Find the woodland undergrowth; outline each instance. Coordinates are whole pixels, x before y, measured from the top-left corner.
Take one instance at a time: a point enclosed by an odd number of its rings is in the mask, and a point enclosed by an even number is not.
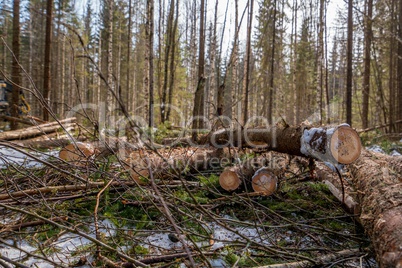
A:
[[[55,156],[39,167],[27,168],[10,164],[6,169],[2,169],[0,175],[0,208],[1,212],[0,241],[3,246],[22,253],[11,261],[23,267],[29,258],[58,267],[78,266],[97,267],[103,266],[124,267],[148,265],[162,267],[200,266],[205,267],[222,266],[255,267],[272,264],[308,261],[312,267],[318,263],[317,257],[346,250],[357,250],[345,257],[341,257],[337,260],[339,267],[353,267],[359,262],[365,267],[375,267],[371,256],[370,243],[353,216],[345,213],[340,204],[331,194],[323,183],[311,176],[312,171],[297,163],[301,161],[279,153],[289,164],[279,180],[278,190],[272,196],[255,196],[245,189],[239,192],[229,193],[220,188],[218,181],[219,170],[210,170],[203,172],[191,171],[165,179],[160,179],[152,174],[144,186],[132,179],[117,157],[111,156],[100,159],[91,159],[79,166],[62,161]],[[86,240],[65,251],[59,243],[63,237],[73,237]],[[24,252],[21,240],[36,250]],[[0,260],[9,262],[7,255],[1,254]],[[252,157],[249,152],[244,152],[243,158]],[[53,257],[58,253],[65,258]]]

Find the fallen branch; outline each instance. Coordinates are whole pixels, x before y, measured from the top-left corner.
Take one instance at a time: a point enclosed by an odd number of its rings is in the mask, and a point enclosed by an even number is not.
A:
[[[12,225],[8,224],[2,225],[4,224],[0,224],[0,228],[2,228],[1,232],[9,231],[13,231],[18,230],[29,227],[33,227],[46,224],[46,222],[42,220],[37,220],[35,221],[25,222]],[[64,217],[58,217],[50,218],[50,220],[57,222],[65,221],[69,218],[66,216],[62,216]]]
[[[254,267],[255,268],[289,268],[310,267],[316,267],[334,263],[335,261],[339,259],[343,259],[353,257],[359,258],[367,254],[363,252],[362,253],[361,249],[347,249],[349,250],[344,250],[324,255],[317,258],[315,263],[314,263],[307,261],[301,261],[289,263],[278,264],[262,266]]]
[[[101,241],[97,239],[86,233],[80,231],[75,227],[69,227],[65,225],[60,224],[47,218],[31,212],[26,210],[0,203],[0,207],[13,211],[28,215],[32,217],[37,218],[44,221],[48,224],[52,225],[56,227],[69,232],[74,233],[100,246],[106,250],[112,252],[121,258],[125,259],[133,263],[137,266],[146,267],[146,265],[139,261],[129,256]]]
[[[339,202],[343,205],[345,210],[349,213],[353,215],[358,215],[360,212],[359,204],[356,201],[349,193],[353,191],[348,184],[342,192],[342,187],[339,176],[331,169],[324,164],[317,161],[315,168],[318,178],[324,183],[325,183],[330,191]]]
[[[357,131],[360,135],[360,133],[364,133],[369,131],[376,130],[382,128],[387,127],[394,124],[402,123],[402,120],[397,120],[397,121],[390,123],[381,125],[368,128],[359,130]]]

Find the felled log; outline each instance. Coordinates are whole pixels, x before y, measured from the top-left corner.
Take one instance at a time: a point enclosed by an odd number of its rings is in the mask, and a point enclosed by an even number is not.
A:
[[[38,136],[33,138],[22,140],[16,140],[12,142],[15,144],[25,147],[39,149],[49,149],[57,147],[63,147],[71,143],[71,139],[65,133],[61,133],[55,132],[54,133],[50,133],[45,135]],[[68,131],[72,131],[75,130],[75,126],[65,128],[67,132]],[[81,139],[77,139],[77,141],[84,141]]]
[[[376,253],[376,258],[381,267],[402,267],[402,180],[401,173],[397,173],[387,160],[382,159],[370,152],[364,151],[361,157],[354,163],[350,167],[353,177],[353,184],[357,192],[357,201],[359,204],[361,213],[359,219],[366,232],[370,237]]]
[[[269,153],[270,154],[265,154],[230,167],[225,168],[223,172],[220,174],[219,181],[221,187],[227,191],[233,191],[237,189],[242,185],[251,184],[251,188],[256,192],[260,192],[265,195],[271,195],[276,189],[276,185],[278,180],[277,177],[287,165],[288,159],[283,155],[276,153],[275,154]]]
[[[33,125],[35,124],[31,121],[20,118],[4,115],[1,115],[0,118],[2,120],[13,122],[16,122],[32,126]]]
[[[132,152],[124,161],[131,176],[134,180],[141,184],[146,184],[150,169],[153,173],[154,177],[161,178],[173,177],[186,172],[193,171],[209,170],[218,168],[223,165],[227,165],[230,161],[230,153],[224,150],[213,148],[199,148],[195,149],[183,148],[176,148],[172,149],[160,149],[157,153],[145,150],[140,150]]]
[[[92,156],[94,155],[95,151],[93,147],[89,144],[80,142],[77,142],[70,144],[62,148],[59,153],[59,158],[68,162],[70,162],[79,165],[84,165],[87,160]]]
[[[257,129],[236,129],[220,130],[201,138],[200,143],[208,143],[213,146],[218,147],[234,146],[235,147],[248,147],[261,148],[294,155],[299,156],[306,156],[315,158],[325,162],[349,164],[356,160],[359,156],[361,151],[361,143],[357,132],[348,125],[344,124],[336,127],[322,127],[318,128],[297,126],[298,127],[277,127]]]
[[[252,187],[254,191],[255,192],[259,192],[263,194],[268,196],[272,194],[276,191],[277,188],[278,178],[274,172],[268,168],[264,167],[255,172],[254,176],[252,178]]]
[[[340,181],[339,175],[323,163],[317,162],[315,166],[315,170],[319,179],[325,184],[326,184],[329,190],[332,194],[342,205],[345,210],[349,213],[353,215],[358,215],[360,212],[360,207],[356,200],[351,194],[355,190],[348,184],[346,180]]]
[[[75,120],[76,122],[76,118],[69,118],[67,119],[61,120],[58,122],[54,121],[56,122],[47,123],[22,129],[10,131],[8,131],[0,133],[0,140],[17,140],[26,139],[46,134],[51,133],[58,131],[62,129],[61,125],[62,125],[66,128],[69,128],[76,125]]]
[[[134,151],[137,151],[145,148],[143,144],[139,141],[136,143],[131,143],[127,142],[125,138],[110,137],[106,137],[101,140],[91,143],[92,147],[96,148],[97,153],[96,157],[99,158],[109,156],[109,155],[116,154],[120,157],[125,158]]]

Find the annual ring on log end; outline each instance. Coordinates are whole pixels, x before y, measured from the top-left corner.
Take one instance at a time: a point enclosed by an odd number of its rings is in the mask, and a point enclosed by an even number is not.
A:
[[[349,164],[355,161],[360,156],[361,150],[361,143],[360,138],[356,131],[350,127],[345,125],[346,126],[340,126],[336,128],[331,138],[330,145],[330,149],[332,154],[336,161],[342,164]]]
[[[219,183],[222,188],[227,191],[231,191],[235,190],[240,186],[241,182],[241,181],[235,171],[227,170],[222,172],[219,178]]]
[[[94,154],[94,150],[92,146],[88,144],[78,142],[74,144],[70,144],[64,147],[59,153],[59,158],[69,162],[79,162],[87,160],[88,158]]]
[[[278,179],[277,178],[272,172],[265,168],[263,168],[256,172],[254,176],[252,178],[252,187],[255,192],[259,192],[263,194],[268,196],[272,194],[276,191]]]

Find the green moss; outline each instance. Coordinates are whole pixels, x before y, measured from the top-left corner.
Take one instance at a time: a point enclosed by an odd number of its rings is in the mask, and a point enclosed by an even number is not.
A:
[[[45,224],[45,225],[40,226],[37,230],[35,234],[35,237],[38,241],[43,242],[54,236],[55,236],[60,233],[60,229],[52,225]]]
[[[232,252],[228,252],[228,253],[224,258],[225,262],[231,265],[233,265],[237,262],[240,257],[235,254]]]
[[[205,190],[201,190],[193,192],[191,197],[191,195],[185,190],[183,189],[179,189],[174,192],[174,196],[180,200],[184,201],[188,203],[195,203],[194,200],[194,198],[198,204],[206,204],[209,202],[209,198],[207,197],[206,196],[207,192]]]
[[[211,188],[215,188],[219,187],[219,176],[215,174],[213,174],[207,177],[203,176],[199,176],[199,179],[203,187]]]
[[[149,254],[149,249],[141,246],[139,245],[137,245],[132,248],[132,252],[136,254],[143,255]]]

